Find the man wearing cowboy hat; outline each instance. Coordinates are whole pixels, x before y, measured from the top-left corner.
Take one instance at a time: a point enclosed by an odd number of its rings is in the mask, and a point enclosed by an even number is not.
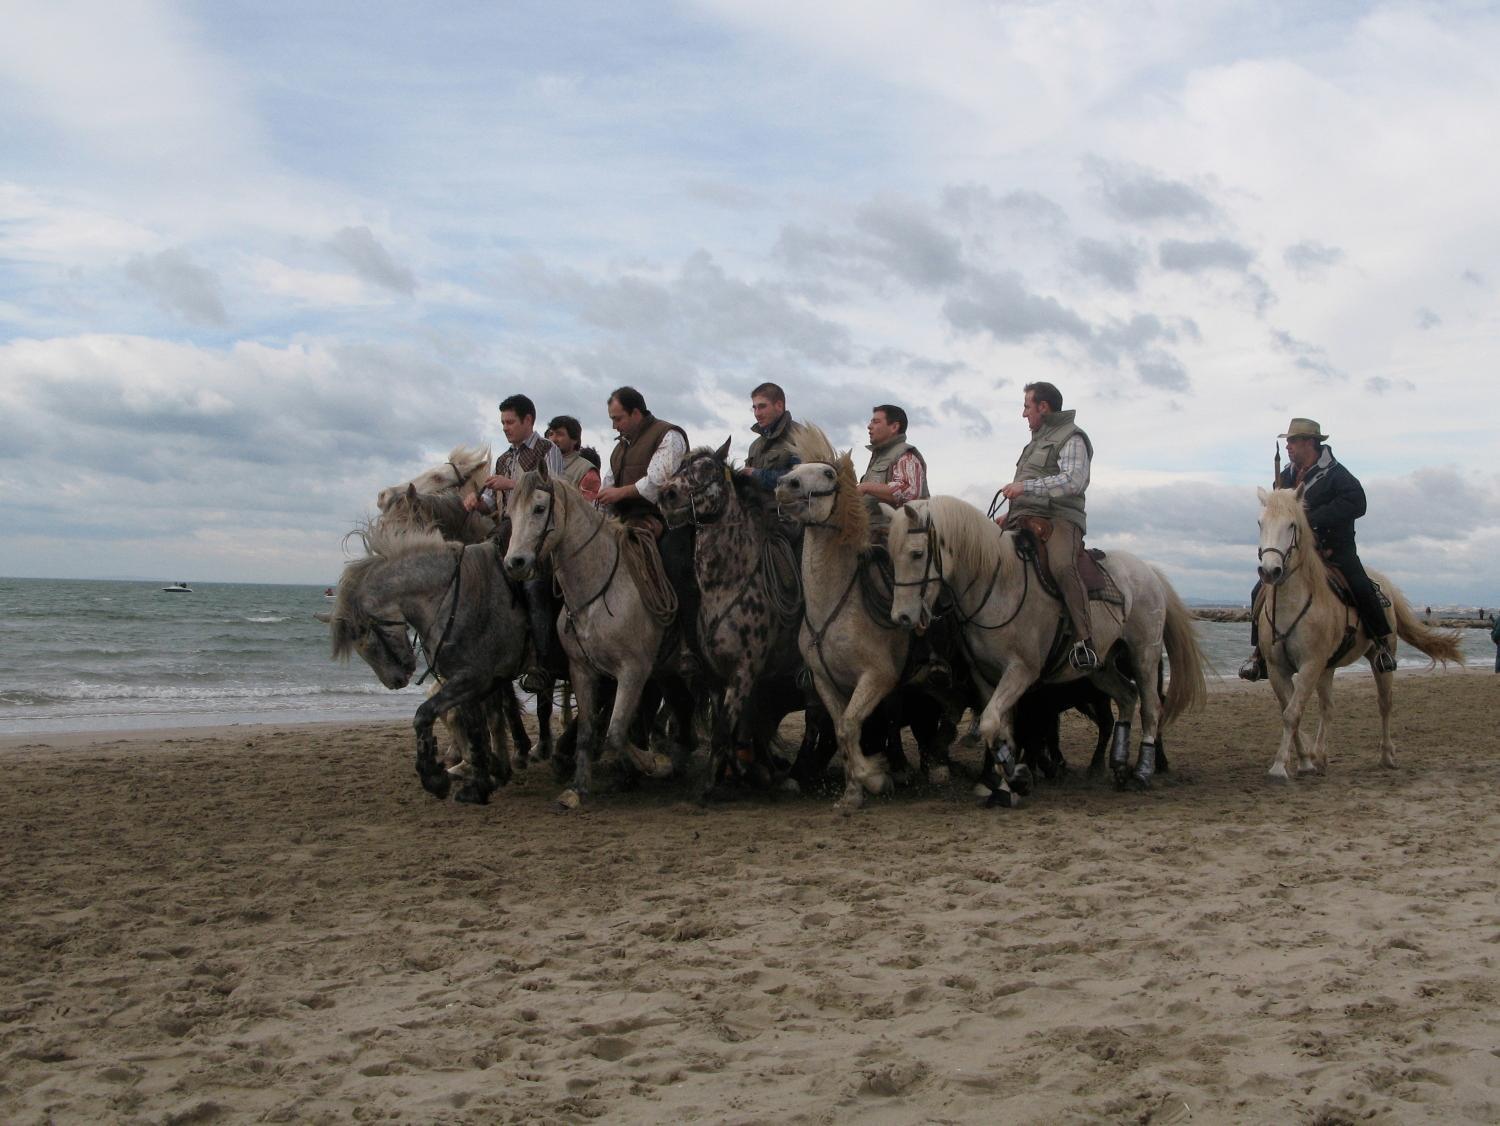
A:
[[[1341,464],[1335,460],[1317,421],[1301,417],[1292,419],[1286,432],[1279,436],[1286,444],[1289,463],[1280,473],[1279,488],[1304,487],[1303,503],[1321,555],[1345,576],[1351,591],[1359,618],[1368,636],[1377,643],[1375,670],[1382,672],[1395,671],[1396,664],[1390,626],[1379,596],[1359,560],[1355,546],[1354,520],[1366,513],[1366,497],[1360,482]],[[1265,662],[1259,651],[1257,623],[1252,615],[1252,653],[1238,674],[1246,680],[1259,680],[1266,675]],[[1262,588],[1258,581],[1252,591],[1252,607]]]

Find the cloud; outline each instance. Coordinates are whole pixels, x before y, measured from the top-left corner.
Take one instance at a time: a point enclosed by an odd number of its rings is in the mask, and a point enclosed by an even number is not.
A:
[[[1078,240],[1073,248],[1072,265],[1082,274],[1100,279],[1111,288],[1123,292],[1134,292],[1138,287],[1141,271],[1146,263],[1146,253],[1139,245],[1123,240],[1112,242],[1086,237]]]
[[[1305,240],[1284,249],[1283,260],[1298,276],[1305,279],[1314,278],[1322,275],[1330,268],[1343,262],[1345,258],[1344,252],[1340,249],[1309,240]]]
[[[1425,330],[1432,329],[1442,324],[1442,318],[1430,308],[1423,306],[1418,309],[1415,316],[1415,322],[1418,329]]]
[[[1276,350],[1293,357],[1294,365],[1298,370],[1317,377],[1322,380],[1344,380],[1348,376],[1332,364],[1324,348],[1298,339],[1285,330],[1272,330],[1271,337]]]
[[[959,239],[940,230],[928,220],[925,209],[906,202],[887,200],[863,206],[854,215],[855,226],[873,239],[872,256],[898,276],[917,288],[936,289],[958,282],[965,273]]]
[[[340,229],[328,243],[329,248],[352,268],[359,277],[368,282],[408,296],[415,292],[416,282],[411,270],[397,264],[386,249],[376,240],[368,227],[360,226]]]
[[[1211,270],[1224,270],[1242,273],[1247,271],[1255,256],[1253,251],[1241,244],[1227,239],[1196,241],[1168,239],[1159,244],[1159,264],[1165,269],[1191,274],[1196,274]]]
[[[943,304],[942,313],[955,328],[968,333],[986,331],[1000,341],[1019,342],[1037,338],[1062,337],[1085,343],[1091,338],[1091,329],[1082,317],[1053,298],[1031,292],[1018,273],[1007,271],[1000,274],[973,274],[961,292],[949,297]]]
[[[228,319],[222,301],[222,287],[214,271],[195,265],[182,250],[169,249],[152,256],[137,255],[128,262],[125,271],[128,277],[150,293],[162,308],[192,323],[206,325],[225,325]]]
[[[1159,176],[1154,173],[1095,158],[1086,161],[1086,167],[1096,180],[1096,187],[1108,212],[1117,218],[1133,223],[1147,225],[1170,221],[1211,222],[1219,216],[1218,208],[1200,191],[1183,182]]]

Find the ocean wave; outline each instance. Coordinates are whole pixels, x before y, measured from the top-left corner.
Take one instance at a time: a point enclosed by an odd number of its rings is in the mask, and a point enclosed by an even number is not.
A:
[[[55,686],[51,691],[35,689],[8,689],[0,692],[0,707],[41,707],[111,702],[219,703],[224,704],[249,701],[282,701],[347,696],[385,696],[394,694],[375,681],[342,685],[308,684],[265,685],[233,684],[209,687],[151,684],[85,684],[76,682]],[[423,689],[406,689],[420,694]]]
[[[291,620],[288,616],[282,615],[267,614],[263,615],[251,615],[244,618],[245,622],[261,624],[271,624],[285,622]]]

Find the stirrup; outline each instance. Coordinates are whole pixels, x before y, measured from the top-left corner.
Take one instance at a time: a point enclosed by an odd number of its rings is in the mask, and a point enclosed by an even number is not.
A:
[[[523,691],[536,695],[541,695],[550,689],[552,682],[552,678],[538,666],[533,666],[525,671],[520,680],[520,685]]]
[[[1237,674],[1240,678],[1249,682],[1254,682],[1267,678],[1267,669],[1265,661],[1258,650],[1252,650],[1251,654],[1240,668]]]
[[[1069,655],[1069,663],[1075,670],[1088,670],[1097,668],[1099,664],[1097,655],[1087,641],[1079,641],[1074,646]]]
[[[1398,667],[1396,658],[1387,642],[1383,639],[1376,641],[1376,651],[1373,661],[1373,665],[1375,673],[1390,673],[1396,671]]]

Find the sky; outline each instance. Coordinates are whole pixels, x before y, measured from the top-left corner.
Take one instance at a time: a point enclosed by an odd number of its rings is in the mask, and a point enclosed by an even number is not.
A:
[[[1026,442],[1022,385],[1053,381],[1095,445],[1088,540],[1158,562],[1185,597],[1244,600],[1254,579],[1258,485],[1269,484],[1277,438],[1293,415],[1317,419],[1370,498],[1357,530],[1362,558],[1424,605],[1500,604],[1497,329],[1500,324],[1500,8],[1468,3],[1115,3],[719,0],[673,3],[20,2],[0,0],[0,517],[0,575],[332,583],[345,560],[345,533],[373,512],[376,492],[444,459],[454,446],[502,442],[496,403],[514,391],[582,420],[586,441],[608,452],[607,394],[628,383],[699,443],[749,449],[749,390],[767,378],[784,385],[793,417],[818,423],[863,466],[869,408],[887,400],[905,406],[934,490],[987,505]]]

